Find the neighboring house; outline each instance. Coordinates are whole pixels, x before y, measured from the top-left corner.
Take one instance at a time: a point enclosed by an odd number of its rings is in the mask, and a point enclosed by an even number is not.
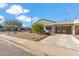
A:
[[[21,31],[31,31],[31,28],[29,27],[25,27],[21,28]]]
[[[40,23],[44,24],[44,28],[46,29],[43,29],[47,32],[51,31],[50,32],[51,34],[55,33],[66,34],[70,34],[74,35],[79,34],[79,20],[74,20],[61,22],[56,22],[48,20],[42,19],[38,21],[35,23]]]

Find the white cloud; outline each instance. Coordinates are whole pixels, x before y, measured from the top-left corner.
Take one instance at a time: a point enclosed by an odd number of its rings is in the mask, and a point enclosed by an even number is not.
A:
[[[3,15],[2,17],[0,14],[0,24],[4,22],[5,19]]]
[[[11,5],[9,9],[6,10],[6,12],[13,15],[17,15],[24,14],[30,12],[30,10],[26,9],[25,10],[22,6],[18,5]]]
[[[8,6],[8,4],[4,3],[0,3],[0,8],[4,8]]]
[[[37,17],[33,17],[35,18],[32,18],[33,23],[38,21],[40,19]]]
[[[3,19],[4,17],[0,15],[0,19]]]
[[[16,17],[17,19],[22,21],[31,22],[31,18],[24,15],[21,15]]]
[[[24,9],[25,14],[26,13],[31,11],[27,9]]]
[[[23,23],[23,27],[26,27],[25,23],[24,25]]]

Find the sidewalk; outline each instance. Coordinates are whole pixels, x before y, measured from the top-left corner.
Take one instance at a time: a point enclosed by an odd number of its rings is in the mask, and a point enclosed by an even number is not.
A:
[[[50,46],[50,45],[42,44],[43,43],[35,42],[35,41],[30,41],[31,40],[21,39],[21,38],[16,38],[17,37],[9,36],[5,34],[2,34],[0,35],[0,38],[4,38],[4,40],[9,41],[15,43],[15,45],[21,45],[20,47],[25,50],[28,48],[32,53],[35,53],[40,56],[40,55],[50,55],[50,56],[53,56],[53,55],[58,55],[59,57],[61,55],[63,56],[63,55],[69,56],[69,55],[76,56],[76,55],[79,55],[79,51],[76,51],[76,50],[70,50],[70,49],[61,48],[56,46]],[[25,47],[25,48],[22,48],[22,46]],[[25,48],[26,48],[26,49]]]

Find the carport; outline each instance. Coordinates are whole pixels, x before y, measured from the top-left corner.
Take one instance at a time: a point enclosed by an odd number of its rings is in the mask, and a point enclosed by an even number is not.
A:
[[[68,24],[62,24],[60,25],[55,25],[55,33],[66,34],[72,34],[72,25]]]

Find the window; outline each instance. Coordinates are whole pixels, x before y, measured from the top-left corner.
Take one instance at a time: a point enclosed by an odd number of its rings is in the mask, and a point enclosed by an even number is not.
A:
[[[52,26],[46,26],[44,27],[48,30],[51,30],[52,28]]]

